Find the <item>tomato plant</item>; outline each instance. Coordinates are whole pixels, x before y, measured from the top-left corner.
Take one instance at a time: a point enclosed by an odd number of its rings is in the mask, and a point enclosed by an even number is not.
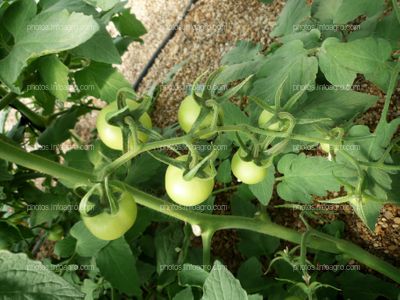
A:
[[[397,256],[357,244],[349,235],[347,219],[359,220],[366,234],[373,235],[384,229],[376,225],[381,213],[390,205],[398,206],[400,191],[400,119],[393,111],[393,101],[398,99],[399,72],[400,8],[397,1],[370,0],[366,1],[335,0],[325,1],[287,0],[271,35],[276,41],[268,46],[241,40],[223,56],[219,68],[202,74],[195,80],[191,93],[182,102],[178,112],[178,123],[164,128],[152,126],[152,109],[168,79],[156,83],[151,90],[138,93],[115,67],[131,43],[139,42],[146,29],[121,1],[37,1],[7,0],[0,4],[0,298],[59,299],[220,299],[398,299],[400,279]],[[97,110],[97,127],[84,139],[79,135],[77,122]],[[363,126],[357,119],[361,114],[377,107],[377,125]],[[365,79],[375,92],[357,92],[354,83]],[[116,30],[111,36],[106,29],[111,25]],[[375,93],[383,97],[381,106]],[[198,89],[201,83],[208,88]]]

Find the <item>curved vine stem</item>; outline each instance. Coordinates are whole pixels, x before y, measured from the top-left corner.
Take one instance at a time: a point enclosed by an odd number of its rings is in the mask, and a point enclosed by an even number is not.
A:
[[[302,234],[292,229],[276,224],[269,220],[236,216],[222,216],[203,214],[195,211],[174,209],[170,203],[156,197],[124,183],[120,181],[110,181],[110,185],[121,189],[125,189],[133,195],[137,203],[164,214],[175,218],[193,225],[197,225],[201,228],[211,228],[214,232],[227,229],[242,229],[269,235],[295,243],[300,245]],[[76,169],[70,168],[35,154],[29,153],[20,148],[9,143],[0,135],[0,157],[8,161],[22,166],[63,180],[74,186],[91,185],[94,179],[93,175]],[[337,254],[344,253],[370,268],[379,272],[398,283],[400,283],[400,270],[358,246],[348,241],[336,238],[317,231],[313,231],[313,235],[307,240],[307,246],[311,248]]]

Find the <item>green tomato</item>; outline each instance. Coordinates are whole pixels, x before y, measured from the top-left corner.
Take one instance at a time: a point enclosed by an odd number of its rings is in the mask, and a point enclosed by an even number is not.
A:
[[[57,241],[61,240],[64,234],[64,232],[63,228],[59,225],[54,225],[50,230],[47,238],[51,241]]]
[[[110,125],[106,120],[107,113],[117,112],[118,108],[117,100],[101,110],[98,116],[96,125],[99,137],[105,145],[106,145],[110,148],[117,150],[123,150],[123,139],[122,130],[117,126]],[[139,121],[145,128],[152,129],[152,122],[150,117],[146,112],[140,117]],[[133,110],[137,108],[139,105],[138,103],[132,100],[127,100],[126,102],[128,107]],[[138,139],[142,142],[146,142],[148,139],[148,135],[142,132],[138,132]]]
[[[237,179],[244,183],[249,185],[256,184],[262,181],[267,175],[268,168],[268,164],[264,166],[259,166],[252,161],[247,162],[243,160],[240,156],[241,150],[239,149],[235,154],[232,159],[231,168],[233,173]]]
[[[178,113],[178,121],[183,131],[187,133],[191,130],[194,124],[199,116],[201,112],[201,107],[197,103],[192,96],[187,96],[182,102],[179,108]],[[212,124],[213,117],[211,112],[209,113],[200,125],[199,129],[204,129],[209,128]],[[206,136],[202,138],[207,138]]]
[[[271,120],[273,118],[274,114],[266,110],[263,110],[259,117],[258,122],[259,127],[264,128],[265,128],[265,124]],[[282,128],[282,126],[281,122],[277,121],[267,126],[267,129],[271,130],[278,131]]]
[[[137,206],[135,201],[132,195],[127,192],[123,192],[119,200],[119,208],[117,214],[111,214],[107,212],[103,212],[97,215],[92,217],[86,216],[82,216],[83,221],[86,226],[91,233],[98,238],[104,240],[113,240],[117,239],[122,236],[131,228],[135,221],[137,216]]]
[[[214,178],[203,178],[195,177],[188,181],[183,178],[184,170],[181,169],[174,166],[170,165],[167,169],[165,177],[165,188],[168,195],[173,201],[181,205],[186,206],[194,206],[199,204],[203,202],[208,199],[212,192],[214,185]],[[187,156],[182,156],[177,159],[184,160]]]

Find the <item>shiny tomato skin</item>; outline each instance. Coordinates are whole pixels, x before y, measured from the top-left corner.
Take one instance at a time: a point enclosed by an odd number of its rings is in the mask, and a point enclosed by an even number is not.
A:
[[[107,114],[113,112],[117,111],[118,105],[116,100],[114,102],[103,108],[100,112],[97,118],[96,125],[99,137],[105,145],[112,149],[117,150],[123,150],[123,142],[122,133],[121,129],[117,126],[110,125],[106,120]],[[152,129],[152,122],[150,117],[146,112],[140,117],[139,121],[145,128]],[[139,105],[138,103],[132,100],[126,100],[127,104],[130,109],[136,109]],[[146,142],[148,139],[148,135],[142,132],[138,132],[138,137],[141,142]]]
[[[212,192],[214,185],[214,178],[201,178],[195,177],[189,181],[186,181],[183,177],[184,170],[181,169],[174,166],[170,165],[167,169],[165,176],[165,188],[168,195],[173,201],[181,205],[186,206],[194,206],[199,204],[203,202],[208,199]],[[183,156],[178,159],[185,159],[185,156]]]
[[[188,133],[192,128],[195,122],[199,116],[201,112],[201,107],[197,103],[192,96],[187,96],[182,102],[179,108],[178,113],[178,121],[180,126],[184,132]],[[211,127],[213,117],[211,112],[206,117],[202,122],[199,129],[205,129]],[[206,137],[201,138],[208,138],[208,136],[204,136]]]
[[[274,114],[266,110],[263,110],[259,117],[258,122],[259,127],[264,128],[266,128],[270,130],[279,131],[281,128],[281,122],[277,121],[271,124],[266,127],[265,126],[266,123],[273,118]]]
[[[107,212],[103,212],[95,216],[91,217],[82,216],[83,221],[86,226],[91,233],[98,238],[102,240],[113,240],[117,239],[125,234],[132,226],[135,222],[137,215],[137,206],[133,196],[127,192],[123,192],[120,197],[119,202],[119,208],[117,213],[113,215]]]
[[[232,172],[237,179],[244,183],[249,185],[256,184],[260,182],[267,176],[268,166],[259,166],[252,161],[247,162],[243,160],[240,156],[241,150],[238,150],[235,154],[232,159],[231,166]]]

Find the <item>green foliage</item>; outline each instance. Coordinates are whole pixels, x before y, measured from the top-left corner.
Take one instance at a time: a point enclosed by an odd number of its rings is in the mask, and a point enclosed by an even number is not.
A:
[[[313,217],[321,225],[330,211],[313,212],[303,208],[319,201],[325,204],[349,204],[358,218],[372,231],[385,204],[399,202],[400,184],[399,117],[388,118],[391,98],[398,84],[400,66],[397,53],[400,47],[400,9],[397,2],[349,0],[288,0],[272,33],[277,40],[267,48],[249,41],[240,41],[223,56],[220,69],[199,77],[192,89],[192,96],[199,108],[193,122],[193,128],[184,136],[176,124],[164,129],[145,127],[140,121],[151,109],[163,87],[184,63],[176,65],[165,80],[146,94],[136,94],[129,83],[113,64],[121,64],[121,57],[132,42],[140,42],[147,30],[122,1],[82,0],[0,1],[0,250],[0,262],[0,299],[204,299],[333,299],[337,298],[396,299],[398,292],[390,280],[400,283],[399,269],[346,240],[345,223],[338,220],[314,228],[306,222]],[[81,141],[74,130],[79,119],[98,109],[91,98],[97,98],[107,103],[119,102],[118,111],[106,116],[107,122],[122,129],[123,151],[112,150],[92,132],[89,140]],[[198,206],[182,206],[170,201],[165,190],[165,163],[182,168],[182,182],[215,179],[217,190]],[[109,241],[98,239],[80,219],[107,212],[112,217],[124,211],[119,200],[121,193],[129,193],[138,205],[136,223],[116,239]],[[386,97],[379,122],[374,130],[355,121],[378,102],[378,96],[356,90],[355,79],[363,77]],[[231,168],[232,154],[243,149],[243,161],[267,169],[261,182],[247,185],[234,178]],[[279,212],[269,215],[273,205],[300,211],[300,219],[306,226],[305,232],[297,232]],[[347,269],[319,272],[317,267],[322,265],[346,267],[351,260],[382,274],[378,277]],[[213,242],[224,244],[231,234],[226,251],[241,260],[235,273],[223,265],[230,262]],[[13,128],[4,127],[10,112],[9,106],[19,111]],[[50,232],[59,227],[63,236],[57,242],[51,241]],[[54,246],[54,255],[46,256],[41,247],[44,242]],[[214,233],[227,228],[234,231],[216,239]],[[263,110],[270,112],[270,120],[258,122]],[[124,107],[127,99],[136,101],[137,108]],[[118,32],[112,37],[106,29],[111,23]],[[330,144],[329,153],[315,155],[318,146],[324,152]],[[202,83],[216,90],[200,90]],[[204,192],[193,189],[188,191],[194,196]],[[187,161],[173,159],[186,154]],[[209,126],[201,127],[206,117]]]
[[[0,299],[57,299],[61,300],[66,299],[83,299],[84,295],[80,292],[72,285],[45,267],[42,263],[31,260],[24,254],[14,254],[8,251],[0,250],[0,262],[2,267],[0,273]]]

